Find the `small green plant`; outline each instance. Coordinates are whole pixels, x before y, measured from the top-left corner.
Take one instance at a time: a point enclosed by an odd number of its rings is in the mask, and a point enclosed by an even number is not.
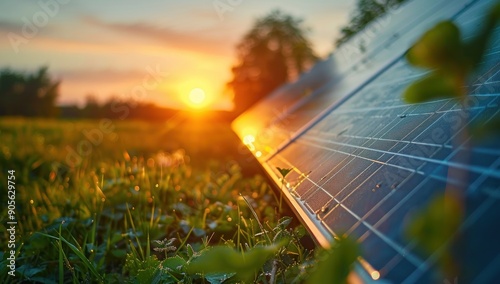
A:
[[[257,271],[262,268],[266,261],[277,253],[279,249],[285,245],[287,241],[285,240],[275,244],[264,246],[257,246],[244,252],[240,252],[228,246],[216,246],[206,250],[201,255],[194,259],[187,265],[186,270],[189,273],[215,274],[216,273],[235,273],[236,277],[245,282],[247,282],[252,279]]]
[[[440,98],[453,98],[465,105],[468,94],[467,83],[468,78],[479,66],[482,61],[492,35],[500,19],[500,3],[496,3],[486,16],[481,30],[470,41],[463,41],[460,30],[452,21],[444,21],[439,23],[424,34],[407,53],[406,57],[409,63],[417,67],[429,69],[429,74],[411,84],[403,94],[403,99],[409,103],[419,103]],[[412,215],[405,229],[405,236],[417,245],[425,255],[436,257],[437,264],[446,277],[455,277],[459,272],[458,262],[452,250],[464,213],[463,197],[461,192],[457,190],[446,190],[445,195],[439,195],[430,200],[426,207]],[[472,138],[482,137],[500,131],[500,117],[496,116],[488,122],[480,127],[472,127]],[[470,137],[461,137],[465,139]]]
[[[440,195],[433,198],[429,204],[411,217],[411,221],[406,228],[405,233],[408,238],[416,242],[417,246],[421,248],[426,254],[431,255],[437,252],[439,253],[438,260],[438,264],[447,277],[452,277],[457,275],[457,271],[456,262],[450,248],[453,243],[455,235],[458,230],[463,219],[463,208],[460,200],[458,196],[451,194],[446,195]]]
[[[281,175],[281,186],[279,194],[280,194],[279,205],[279,212],[283,211],[282,210],[282,206],[283,192],[282,194],[284,183],[285,185],[285,179],[288,174],[292,171],[292,168],[283,168],[277,167],[277,169]]]
[[[318,258],[318,262],[311,275],[307,280],[307,283],[313,284],[314,283],[347,283],[347,278],[360,254],[358,244],[354,241],[344,236],[341,236],[332,242],[330,249],[320,252]]]

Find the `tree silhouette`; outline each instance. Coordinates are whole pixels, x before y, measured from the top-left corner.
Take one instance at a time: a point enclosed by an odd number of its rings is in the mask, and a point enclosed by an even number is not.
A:
[[[288,81],[295,78],[306,69],[316,62],[318,58],[315,54],[309,41],[305,36],[307,30],[302,25],[302,20],[283,13],[276,9],[266,16],[257,20],[253,27],[243,38],[237,46],[238,60],[237,64],[232,68],[233,78],[226,86],[234,93],[235,114],[239,114],[279,86]]]
[[[341,36],[336,41],[336,45],[339,46],[346,42],[356,34],[367,26],[372,22],[383,15],[388,11],[397,7],[404,2],[408,0],[358,0],[356,8],[356,12],[351,18],[349,24],[341,29]]]
[[[15,72],[9,69],[4,69],[0,71],[0,115],[7,115],[55,117],[58,113],[58,110],[55,104],[58,94],[58,89],[59,83],[52,80],[49,75],[47,67],[42,67],[37,72],[27,75]]]

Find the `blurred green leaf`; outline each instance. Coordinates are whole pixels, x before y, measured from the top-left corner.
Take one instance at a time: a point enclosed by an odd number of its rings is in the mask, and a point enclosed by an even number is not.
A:
[[[500,115],[496,115],[488,121],[480,120],[481,121],[474,124],[473,123],[472,130],[472,137],[476,139],[482,139],[495,134],[500,134]]]
[[[212,273],[214,274],[205,275],[205,278],[209,283],[214,284],[218,284],[222,283],[236,274],[234,273]]]
[[[165,268],[167,268],[174,272],[179,273],[181,273],[183,269],[186,264],[186,261],[182,258],[179,256],[174,256],[176,257],[171,257],[166,259],[162,262],[162,266]]]
[[[139,270],[135,278],[135,283],[142,284],[153,284],[162,283],[162,271],[156,267],[146,267],[148,268]]]
[[[404,92],[403,97],[408,103],[418,103],[443,97],[454,98],[460,98],[467,93],[461,90],[466,84],[469,73],[474,70],[481,61],[486,50],[492,34],[500,18],[500,3],[497,3],[485,17],[485,21],[482,28],[473,39],[466,42],[461,39],[460,29],[451,21],[442,21],[426,32],[409,50],[406,55],[408,62],[417,67],[422,67],[432,69],[432,73],[424,78],[417,81],[410,85]]]
[[[347,283],[347,278],[353,267],[354,262],[356,261],[359,255],[359,250],[358,245],[355,241],[343,236],[333,242],[329,251],[326,251],[326,256],[319,260],[316,268],[308,279],[306,283]]]
[[[257,246],[245,252],[240,252],[228,246],[216,246],[203,252],[199,257],[195,258],[192,262],[188,264],[186,271],[189,273],[201,273],[205,274],[214,273],[236,273],[238,278],[244,281],[250,280],[256,271],[262,267],[266,261],[268,259],[278,252],[278,251],[285,243],[284,241],[277,244],[266,246]]]
[[[409,103],[418,103],[441,98],[455,98],[460,96],[460,85],[456,81],[452,74],[435,73],[435,72],[411,84],[405,91],[403,95],[404,100]]]
[[[414,215],[406,228],[405,233],[408,239],[416,241],[418,246],[422,249],[424,253],[430,255],[439,250],[443,245],[447,245],[452,239],[454,235],[458,230],[462,220],[463,209],[459,198],[450,194],[448,195],[440,195],[436,197],[423,209]],[[451,255],[445,250],[441,257],[440,262],[444,271],[450,272],[451,267],[453,260]]]
[[[419,244],[426,252],[431,253],[438,249],[450,239],[457,230],[461,221],[461,205],[458,199],[451,196],[438,196],[431,201],[428,206],[414,216],[407,229],[406,233],[409,238],[417,240]]]
[[[451,67],[461,61],[462,45],[460,35],[460,31],[454,23],[450,21],[445,21],[438,24],[424,34],[420,39],[408,52],[406,57],[409,62],[415,66],[430,68],[436,68]]]
[[[119,258],[123,258],[127,255],[127,251],[123,249],[113,249],[112,251],[111,249],[111,254],[116,257]]]
[[[46,266],[37,267],[33,267],[33,266],[29,264],[25,264],[17,268],[17,272],[18,272],[22,275],[27,278],[31,278],[37,274],[46,270]]]

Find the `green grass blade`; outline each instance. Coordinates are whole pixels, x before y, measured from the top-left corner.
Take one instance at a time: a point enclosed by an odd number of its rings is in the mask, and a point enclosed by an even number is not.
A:
[[[64,242],[77,256],[85,265],[97,279],[101,282],[104,281],[102,277],[93,265],[83,253],[74,245],[69,242],[63,237],[62,236],[56,237],[48,234],[37,232],[37,234],[53,239]]]

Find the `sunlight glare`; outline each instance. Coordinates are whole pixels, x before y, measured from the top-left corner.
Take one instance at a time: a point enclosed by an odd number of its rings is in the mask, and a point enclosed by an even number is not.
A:
[[[189,94],[189,101],[194,105],[200,105],[204,103],[206,98],[206,95],[204,91],[200,88],[193,88]]]
[[[253,135],[249,134],[250,135],[246,135],[243,139],[243,143],[246,145],[247,145],[251,144],[255,142],[255,137]]]

